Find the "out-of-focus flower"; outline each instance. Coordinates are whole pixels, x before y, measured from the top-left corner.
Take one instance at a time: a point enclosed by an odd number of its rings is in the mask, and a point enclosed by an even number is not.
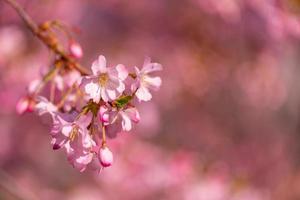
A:
[[[73,40],[71,40],[69,44],[69,50],[71,54],[72,57],[73,55],[73,57],[78,59],[82,57],[83,56],[83,52],[81,47],[79,43]]]
[[[74,85],[78,85],[80,84],[81,76],[79,72],[75,70],[71,70],[66,72],[62,75],[59,74],[55,76],[54,81],[56,87],[59,91],[63,91],[66,88],[70,88],[74,86]]]
[[[159,77],[152,77],[148,75],[148,74],[153,72],[162,70],[162,68],[161,64],[157,63],[151,63],[151,62],[150,58],[146,58],[144,63],[143,66],[142,70],[140,70],[136,67],[135,66],[136,76],[136,81],[132,86],[132,91],[136,91],[135,94],[140,101],[147,101],[151,100],[152,96],[149,90],[149,89],[158,90],[161,85],[161,78]]]
[[[120,64],[114,68],[110,68],[106,67],[106,61],[105,57],[101,55],[92,65],[92,69],[93,75],[91,76],[87,76],[83,78],[82,85],[84,92],[88,95],[90,99],[97,103],[99,102],[101,98],[106,102],[110,100],[113,100],[120,96],[125,89],[125,85],[124,85],[123,81],[127,78],[128,74],[127,70],[124,65]]]
[[[47,113],[48,113],[53,117],[55,112],[57,111],[57,107],[47,99],[45,97],[39,96],[38,98],[37,96],[36,102],[37,102],[35,106],[35,109],[39,115],[43,115]]]
[[[108,147],[102,147],[101,149],[100,147],[99,154],[99,160],[102,166],[104,167],[108,167],[112,165],[113,161],[113,155],[111,151],[110,151]]]

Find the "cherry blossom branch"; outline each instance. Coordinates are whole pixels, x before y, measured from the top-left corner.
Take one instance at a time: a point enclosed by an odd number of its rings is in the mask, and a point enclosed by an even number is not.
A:
[[[63,48],[61,44],[59,44],[57,37],[49,31],[49,27],[51,23],[44,23],[39,26],[38,26],[26,12],[15,0],[3,0],[12,6],[16,11],[22,19],[30,31],[46,45],[50,49],[56,54],[63,60],[72,68],[78,71],[83,75],[88,75],[89,73],[87,69],[82,66],[66,53]]]

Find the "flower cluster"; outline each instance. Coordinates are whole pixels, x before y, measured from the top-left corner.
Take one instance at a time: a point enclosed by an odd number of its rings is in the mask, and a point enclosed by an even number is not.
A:
[[[92,63],[91,70],[92,74],[84,74],[65,63],[63,59],[57,59],[51,69],[42,78],[32,81],[29,86],[27,96],[21,98],[17,104],[16,109],[19,114],[31,111],[36,111],[39,115],[50,114],[53,124],[51,132],[51,143],[54,150],[62,149],[66,152],[67,158],[72,166],[82,172],[90,165],[100,170],[105,167],[111,166],[113,162],[113,155],[108,146],[107,137],[113,137],[117,133],[122,131],[127,132],[131,130],[134,123],[140,122],[140,116],[138,110],[134,104],[138,102],[151,100],[152,96],[151,91],[159,89],[161,82],[160,77],[151,76],[152,73],[163,69],[159,63],[153,63],[147,57],[141,69],[135,66],[135,71],[130,74],[124,65],[120,64],[114,67],[108,67],[105,57],[100,55],[97,60]],[[82,51],[78,43],[72,42],[69,49],[71,55],[75,60],[81,57]],[[50,94],[48,98],[45,94]]]

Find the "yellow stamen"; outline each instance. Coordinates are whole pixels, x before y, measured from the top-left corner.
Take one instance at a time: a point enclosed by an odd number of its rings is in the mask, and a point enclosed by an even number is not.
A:
[[[109,79],[108,74],[106,73],[102,73],[104,74],[100,74],[99,79],[99,83],[101,86],[105,86],[107,83]]]

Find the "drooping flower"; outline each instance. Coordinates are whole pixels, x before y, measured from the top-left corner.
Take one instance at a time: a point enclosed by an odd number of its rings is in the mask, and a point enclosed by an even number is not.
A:
[[[123,82],[128,76],[128,72],[124,65],[120,64],[114,68],[110,68],[106,67],[106,60],[104,56],[100,55],[98,59],[92,65],[91,70],[92,68],[93,75],[83,78],[82,83],[82,87],[87,96],[95,102],[98,103],[101,99],[106,102],[115,99],[120,96],[125,89],[125,86]]]
[[[62,114],[57,114],[54,118],[54,123],[53,128],[51,132],[52,138],[51,142],[54,150],[59,149],[63,147],[65,148],[67,154],[68,160],[73,166],[75,168],[82,172],[85,170],[87,165],[92,161],[94,154],[92,150],[94,146],[96,146],[95,142],[92,138],[87,128],[91,122],[92,116],[89,114],[80,116],[79,118],[74,120],[74,118],[77,116],[73,114],[64,115]]]
[[[122,129],[125,131],[130,131],[132,128],[132,122],[138,123],[140,120],[140,116],[138,111],[135,107],[131,107],[124,110],[119,111],[119,113],[122,118]]]
[[[136,76],[136,80],[134,84],[133,83],[131,88],[133,92],[135,92],[136,97],[141,101],[147,101],[151,100],[152,96],[149,90],[150,89],[154,90],[158,90],[161,85],[161,78],[156,76],[157,77],[152,77],[148,75],[148,74],[153,72],[162,70],[162,68],[161,64],[157,63],[151,63],[151,62],[150,58],[146,58],[143,65],[142,69],[140,70],[136,67],[135,66]]]
[[[140,116],[138,110],[134,107],[130,107],[119,110],[110,107],[110,108],[106,106],[101,106],[98,113],[100,120],[105,126],[110,125],[115,125],[121,121],[122,129],[124,131],[130,131],[132,128],[132,122],[137,123],[140,121]]]
[[[113,155],[109,148],[105,146],[106,147],[101,147],[99,151],[98,156],[100,163],[103,167],[108,167],[112,165],[113,161]]]
[[[45,97],[39,96],[36,98],[36,102],[37,102],[34,108],[37,112],[39,115],[43,115],[47,113],[51,115],[53,117],[56,111],[57,111],[57,107],[47,99]]]

